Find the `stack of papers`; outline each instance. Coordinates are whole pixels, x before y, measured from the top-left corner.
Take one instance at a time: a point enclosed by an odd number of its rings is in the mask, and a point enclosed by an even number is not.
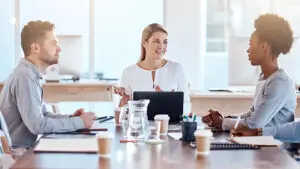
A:
[[[65,139],[48,139],[42,138],[34,149],[34,152],[53,152],[60,153],[58,152],[65,153],[96,153],[98,148],[96,138],[87,138]]]

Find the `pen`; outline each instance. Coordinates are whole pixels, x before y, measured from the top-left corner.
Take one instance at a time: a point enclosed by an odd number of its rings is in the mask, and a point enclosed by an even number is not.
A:
[[[99,119],[99,123],[100,123],[110,120],[114,118],[113,116],[110,116],[104,119],[100,120]]]
[[[187,116],[185,115],[184,114],[183,119],[184,122],[188,120]]]
[[[239,115],[236,120],[236,122],[234,126],[235,131],[236,130],[238,126],[238,124],[240,120],[241,116]],[[230,138],[234,137],[233,136],[232,132],[231,134],[230,132]]]
[[[133,143],[137,143],[137,140],[132,140],[126,139],[122,139],[121,138],[120,143],[127,143],[132,142]]]
[[[234,129],[237,129],[239,121],[240,121],[241,116],[239,115],[234,126]]]
[[[101,116],[103,117],[99,117],[95,120],[101,120],[109,117],[111,116]]]

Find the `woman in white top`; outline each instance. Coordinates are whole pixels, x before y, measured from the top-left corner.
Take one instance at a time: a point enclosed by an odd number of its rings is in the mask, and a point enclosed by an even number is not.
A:
[[[115,88],[114,92],[122,97],[119,106],[120,107],[127,103],[128,100],[132,99],[133,91],[184,91],[184,100],[189,103],[189,94],[188,85],[182,66],[178,63],[168,60],[164,59],[164,56],[167,50],[168,34],[165,28],[159,24],[154,23],[149,25],[143,30],[142,34],[141,51],[141,55],[139,61],[135,64],[129,66],[124,69],[120,81],[120,88]]]

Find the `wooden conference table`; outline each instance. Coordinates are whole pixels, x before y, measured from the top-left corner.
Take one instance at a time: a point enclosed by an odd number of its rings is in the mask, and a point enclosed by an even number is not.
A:
[[[257,169],[265,169],[269,168],[276,169],[299,169],[300,165],[284,151],[276,147],[266,147],[259,150],[214,150],[207,156],[196,156],[196,148],[191,148],[188,143],[174,140],[167,136],[162,137],[162,139],[166,139],[166,143],[159,145],[150,145],[142,143],[119,143],[120,138],[122,138],[121,128],[115,127],[115,123],[109,123],[95,124],[99,127],[108,127],[109,131],[115,133],[115,138],[112,147],[112,153],[110,158],[106,158],[100,157],[96,154],[64,153],[35,153],[31,149],[12,166],[13,169],[37,168],[41,169],[45,168],[58,169],[69,169],[86,168],[91,169],[95,168],[114,169],[135,169],[139,168],[148,169],[191,169],[195,168],[202,169]],[[220,133],[214,135],[216,139],[225,139],[228,137],[228,133]]]

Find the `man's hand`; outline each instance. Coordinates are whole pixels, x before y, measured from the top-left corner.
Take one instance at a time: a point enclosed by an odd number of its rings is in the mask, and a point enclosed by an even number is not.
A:
[[[84,109],[82,108],[78,109],[69,117],[74,117],[79,116],[84,113]]]
[[[82,120],[84,124],[84,128],[91,128],[94,121],[97,118],[94,113],[90,112],[85,112],[81,114],[80,117]]]

